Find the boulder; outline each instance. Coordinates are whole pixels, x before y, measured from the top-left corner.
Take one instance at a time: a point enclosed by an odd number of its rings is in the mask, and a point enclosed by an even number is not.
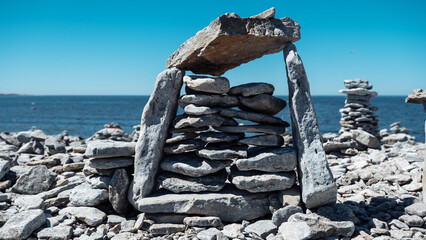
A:
[[[186,85],[188,87],[193,90],[203,92],[218,94],[223,94],[228,92],[230,88],[230,84],[228,79],[224,77],[216,77],[200,76],[196,76],[192,75],[190,76],[184,76],[183,81]]]
[[[276,115],[277,114],[283,109],[286,107],[286,102],[283,100],[279,98],[266,94],[262,94],[252,97],[241,97],[240,100],[239,105],[238,107],[243,110],[258,112],[266,114]]]
[[[229,161],[214,161],[199,157],[193,154],[180,154],[173,156],[168,156],[163,159],[160,166],[162,170],[176,173],[188,176],[195,177],[199,177],[214,173],[219,171],[230,165],[233,162]]]
[[[171,55],[167,61],[166,68],[175,67],[191,71],[197,74],[208,74],[216,76],[220,76],[228,70],[268,54],[279,52],[290,42],[296,41],[300,39],[300,25],[287,17],[279,19],[263,18],[241,18],[235,14],[225,14],[220,16],[207,27],[200,31],[194,36],[181,45],[178,50]]]
[[[16,214],[11,217],[0,229],[0,239],[8,240],[25,239],[31,236],[32,232],[41,227],[45,223],[46,219],[45,215],[43,211],[39,209],[35,210],[22,211]]]
[[[137,207],[134,202],[139,199],[150,195],[155,185],[155,177],[159,168],[160,162],[163,157],[163,150],[173,118],[176,116],[178,98],[182,84],[182,80],[185,73],[177,68],[172,68],[164,71],[158,75],[154,90],[143,111],[141,119],[140,129],[140,133],[136,148],[133,185],[129,189],[129,201]]]
[[[256,83],[249,83],[236,86],[232,87],[228,92],[227,94],[229,95],[233,95],[247,97],[263,94],[267,94],[272,95],[275,89],[273,85],[268,83],[258,82],[254,82]]]
[[[115,141],[99,140],[96,140],[88,142],[87,148],[84,154],[87,157],[99,158],[122,157],[130,156],[135,154],[135,142],[123,142]]]
[[[261,192],[268,192],[282,190],[287,189],[291,187],[295,184],[295,172],[275,173],[269,173],[253,171],[245,171],[231,170],[231,180],[234,185],[238,188],[244,190],[254,193]]]
[[[42,192],[47,191],[52,184],[55,179],[56,175],[52,172],[48,170],[46,166],[42,165],[38,165],[30,168],[27,172],[23,173],[18,179],[14,186],[12,187],[12,191],[19,193],[26,194],[37,194]]]
[[[122,169],[117,169],[114,174],[111,180],[110,186],[108,188],[109,201],[114,209],[116,211],[120,214],[126,214],[129,208],[129,203],[127,199],[127,192],[130,184],[130,180],[126,170]]]
[[[269,213],[267,194],[261,193],[252,194],[246,191],[239,190],[232,186],[226,186],[218,193],[189,193],[185,194],[181,193],[177,194],[171,194],[161,190],[154,193],[151,196],[144,198],[138,200],[137,205],[139,211],[147,213],[177,213],[219,217],[222,221],[231,222],[237,222],[243,220],[250,220],[262,217]]]
[[[289,92],[289,101],[292,124],[293,139],[295,147],[298,153],[297,155],[298,159],[299,182],[302,194],[302,200],[305,204],[307,208],[314,208],[322,205],[333,204],[337,201],[337,187],[330,169],[328,163],[322,144],[318,121],[310,92],[308,79],[302,61],[297,52],[296,48],[293,44],[289,44],[284,51],[284,56],[286,64]]]
[[[240,159],[237,160],[236,163],[237,168],[241,171],[255,170],[267,172],[281,172],[292,171],[296,168],[297,162],[296,153],[295,148],[287,146],[288,147],[275,148],[271,148],[261,149],[260,151],[256,151],[250,158]],[[251,152],[249,149],[249,156]]]

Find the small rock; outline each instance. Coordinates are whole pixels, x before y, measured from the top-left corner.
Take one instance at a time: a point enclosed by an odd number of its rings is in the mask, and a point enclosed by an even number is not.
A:
[[[221,190],[225,186],[225,182],[227,177],[227,174],[225,170],[220,171],[220,172],[213,174],[200,177],[191,177],[170,173],[161,173],[157,178],[162,187],[166,189],[175,193],[186,192],[200,192],[207,191],[216,192]]]
[[[361,130],[351,130],[352,135],[354,140],[363,145],[370,148],[380,149],[380,143],[378,139],[376,137],[369,133],[365,131]]]
[[[23,174],[19,177],[16,183],[11,189],[15,192],[25,194],[36,194],[40,193],[49,189],[55,179],[56,175],[47,169],[47,167],[43,165],[38,165],[40,166],[35,166],[30,168],[30,170]]]
[[[196,94],[192,94],[190,95],[185,95],[181,97],[178,101],[180,107],[185,108],[187,105],[192,104],[200,106],[215,107],[236,107],[238,104],[238,98],[234,96],[224,95],[212,95]]]
[[[197,106],[193,104],[189,104],[184,108],[184,112],[188,115],[197,115],[197,116],[201,115],[214,114],[219,112],[219,110],[217,109],[204,106]]]
[[[106,214],[98,209],[93,207],[69,207],[62,209],[59,211],[59,215],[68,215],[66,214],[73,216],[89,225],[90,226],[96,226],[101,224],[106,217]]]
[[[306,240],[311,239],[314,235],[313,231],[309,226],[309,225],[304,222],[283,222],[279,228],[279,231],[281,235],[284,239],[295,240]]]
[[[196,226],[197,227],[218,227],[222,226],[222,222],[221,222],[220,218],[216,217],[185,217],[183,221],[184,224],[190,227]]]
[[[122,168],[123,168],[134,165],[134,158],[130,157],[115,157],[113,158],[93,158],[89,159],[88,164],[90,167],[103,170]]]
[[[91,188],[90,184],[85,183],[78,186],[71,190],[70,197],[69,196],[70,204],[70,205],[75,206],[96,206],[104,202],[108,199],[108,191],[104,189],[95,189]]]
[[[149,229],[150,233],[154,235],[166,235],[175,233],[179,232],[183,232],[185,229],[185,225],[181,224],[153,224]]]
[[[237,168],[242,171],[257,170],[267,172],[280,172],[293,171],[297,165],[296,152],[294,148],[290,147],[283,147],[279,148],[274,148],[260,149],[257,151],[250,149],[249,154],[250,158],[242,159],[237,159],[236,164]]]
[[[222,232],[215,228],[209,228],[209,229],[202,231],[197,234],[197,238],[201,240],[228,240],[228,239]]]
[[[209,145],[199,150],[197,150],[196,154],[200,157],[206,158],[212,160],[227,160],[239,158],[247,157],[247,146],[242,145],[238,146],[238,145],[225,147],[222,145]]]
[[[257,146],[272,147],[279,147],[283,145],[284,144],[284,140],[282,136],[274,135],[259,135],[257,136],[247,137],[240,140],[239,141],[240,144],[244,144]]]
[[[9,161],[8,161],[1,159],[0,160],[0,179],[2,179],[10,169],[11,165],[10,165]]]
[[[274,233],[277,231],[277,227],[273,222],[272,220],[260,220],[247,226],[245,229],[246,232],[254,234],[259,237],[263,239],[265,239],[269,234]]]
[[[115,211],[116,211],[120,214],[124,214],[128,212],[129,203],[127,199],[127,192],[130,184],[130,180],[127,173],[125,169],[117,169],[112,177],[110,186],[108,188],[108,196],[109,200]]]
[[[243,110],[258,112],[268,114],[274,115],[279,113],[280,111],[286,107],[286,103],[283,99],[277,98],[267,94],[261,94],[253,97],[248,98],[244,97],[240,98],[240,101],[239,108]]]
[[[410,214],[411,215],[416,215],[420,217],[426,217],[426,203],[418,202],[419,203],[415,203],[405,208],[406,213]]]
[[[232,239],[238,238],[240,239],[244,238],[243,232],[244,228],[243,225],[234,223],[233,224],[229,224],[224,226],[222,232],[224,235],[225,236]]]
[[[40,239],[59,240],[66,240],[71,239],[71,238],[73,231],[72,227],[66,226],[57,226],[55,227],[49,228],[45,228],[41,230],[41,231],[37,233],[37,238]]]
[[[275,89],[273,85],[271,84],[260,82],[257,82],[253,83],[249,83],[236,86],[232,87],[227,94],[232,95],[248,97],[263,94],[267,94],[272,95]]]
[[[99,158],[122,157],[130,156],[135,154],[135,142],[128,142],[110,141],[96,140],[94,141],[90,141],[87,146],[87,148],[84,154],[87,157]]]
[[[272,222],[277,226],[281,226],[282,223],[287,222],[288,218],[292,215],[296,213],[303,213],[303,211],[301,207],[292,205],[289,205],[274,212],[273,216],[272,217]]]
[[[300,188],[297,186],[296,186],[291,187],[291,188],[279,191],[278,194],[279,199],[282,203],[284,207],[289,205],[300,206],[301,206],[301,195]]]
[[[193,76],[185,76],[183,77],[183,81],[186,85],[188,87],[193,90],[203,92],[219,94],[223,94],[228,92],[230,88],[230,84],[228,79],[224,77],[213,77],[201,76],[197,76],[191,75]]]
[[[0,229],[0,239],[8,240],[25,239],[29,237],[32,233],[34,231],[40,227],[45,223],[46,219],[45,215],[42,210],[39,209],[35,210],[29,210],[18,213],[11,217]]]
[[[42,209],[44,205],[44,203],[43,199],[36,195],[30,195],[26,196],[18,197],[14,202],[15,205],[21,208],[21,210],[40,209]]]
[[[237,188],[245,190],[253,193],[258,192],[266,192],[282,190],[287,189],[293,186],[295,182],[295,172],[275,173],[270,173],[251,171],[241,171],[235,170],[231,171],[232,182]]]

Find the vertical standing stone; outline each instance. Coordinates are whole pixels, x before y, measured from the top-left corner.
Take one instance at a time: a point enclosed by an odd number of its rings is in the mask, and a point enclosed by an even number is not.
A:
[[[328,164],[321,140],[318,122],[312,99],[310,93],[309,83],[307,77],[302,61],[297,52],[295,45],[291,43],[284,48],[284,55],[286,66],[289,90],[289,101],[292,124],[293,139],[297,152],[299,179],[302,195],[302,200],[305,204],[307,208],[314,208],[322,205],[335,203],[337,198],[337,188]]]
[[[164,71],[158,75],[153,92],[142,113],[140,129],[140,135],[136,145],[135,156],[135,162],[134,166],[135,170],[133,183],[129,190],[129,201],[136,207],[135,203],[138,199],[143,198],[151,194],[155,184],[155,179],[159,166],[161,160],[163,156],[163,148],[168,135],[169,126],[176,115],[177,107],[177,103],[185,72],[176,68],[171,68]]]

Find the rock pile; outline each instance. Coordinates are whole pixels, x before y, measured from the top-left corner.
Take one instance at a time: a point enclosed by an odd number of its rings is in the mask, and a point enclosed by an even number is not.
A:
[[[296,151],[290,146],[282,147],[284,141],[282,135],[289,124],[281,119],[273,116],[281,111],[286,105],[285,101],[273,96],[274,86],[266,83],[249,83],[230,88],[230,84],[227,78],[223,77],[191,76],[185,76],[183,80],[185,84],[187,94],[178,99],[179,106],[183,108],[184,114],[176,116],[170,130],[175,136],[166,140],[164,151],[165,156],[160,165],[162,171],[157,178],[163,188],[175,193],[186,192],[217,192],[224,188],[230,170],[230,182],[238,188],[252,193],[267,192],[282,190],[292,187],[295,183]],[[235,119],[245,122],[239,124]],[[224,170],[232,165],[232,169]],[[232,109],[237,106],[240,110]]]
[[[395,122],[390,125],[390,129],[382,129],[380,132],[381,141],[387,146],[392,145],[398,142],[407,142],[405,141],[415,142],[415,137],[410,135],[409,136],[410,131],[408,128],[402,127],[400,122]]]
[[[109,124],[105,124],[103,129],[102,129],[98,131],[91,137],[87,140],[104,140],[123,141],[128,142],[133,140],[133,136],[129,136],[129,134],[124,132],[120,126],[120,125],[115,123],[111,123]]]
[[[378,121],[377,116],[374,115],[374,112],[378,110],[376,107],[371,106],[371,98],[377,96],[377,92],[371,91],[372,87],[367,81],[358,79],[353,80],[345,80],[344,83],[346,89],[339,90],[340,93],[346,94],[345,106],[340,111],[341,115],[341,119],[340,123],[341,127],[339,133],[349,132],[356,129],[365,131],[377,137],[379,136],[378,131]]]

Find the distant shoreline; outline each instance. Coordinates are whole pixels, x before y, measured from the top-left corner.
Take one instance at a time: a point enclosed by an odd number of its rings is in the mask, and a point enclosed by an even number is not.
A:
[[[33,96],[35,95],[26,94],[22,94],[12,93],[4,94],[0,93],[0,96]]]

